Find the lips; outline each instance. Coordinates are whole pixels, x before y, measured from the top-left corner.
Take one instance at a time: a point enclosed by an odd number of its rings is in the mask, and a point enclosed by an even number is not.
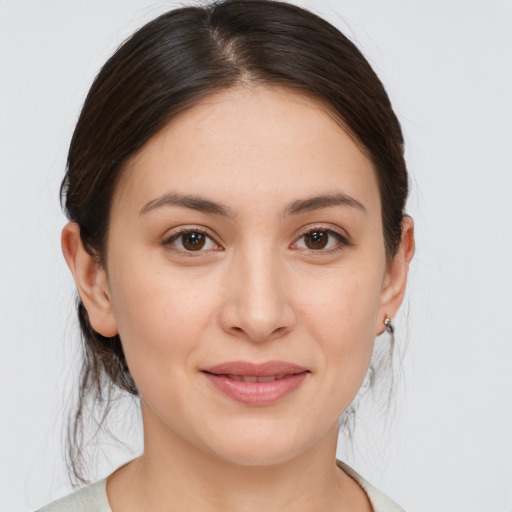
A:
[[[291,363],[280,361],[271,361],[261,364],[238,361],[221,364],[203,369],[202,371],[216,389],[231,398],[247,405],[268,405],[280,400],[299,387],[310,372],[305,368]]]

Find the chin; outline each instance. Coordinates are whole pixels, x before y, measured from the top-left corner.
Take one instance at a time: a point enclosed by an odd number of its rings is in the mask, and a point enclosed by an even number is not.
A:
[[[203,445],[203,449],[217,458],[229,463],[247,466],[265,466],[281,464],[291,460],[298,456],[314,444],[316,439],[309,439],[303,429],[300,436],[293,435],[293,429],[275,428],[265,428],[261,423],[254,425],[252,429],[247,428],[227,431],[225,436],[219,437],[217,433],[208,438],[208,444]]]
[[[225,450],[214,453],[218,458],[232,464],[244,466],[268,466],[281,464],[291,460],[300,453],[300,450],[291,450],[286,447],[280,446],[275,448],[267,446],[260,447],[259,445],[248,447],[245,445],[240,446],[238,450],[236,446],[231,445],[228,452]]]

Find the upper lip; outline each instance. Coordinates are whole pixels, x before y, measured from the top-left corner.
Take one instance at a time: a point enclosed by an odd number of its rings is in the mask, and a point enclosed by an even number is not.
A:
[[[228,362],[202,369],[203,372],[219,375],[229,375],[248,376],[267,377],[277,375],[292,375],[308,371],[308,369],[289,362],[279,361],[270,361],[258,364],[244,361]]]

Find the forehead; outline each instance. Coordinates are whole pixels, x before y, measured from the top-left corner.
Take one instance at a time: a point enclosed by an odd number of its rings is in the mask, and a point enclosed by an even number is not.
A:
[[[244,86],[218,92],[208,96],[174,118],[135,155],[130,159],[121,178],[113,205],[122,197],[122,204],[132,203],[141,205],[159,195],[170,192],[202,195],[219,199],[237,209],[246,206],[248,200],[258,197],[258,202],[277,202],[319,194],[341,192],[355,196],[370,210],[380,211],[380,200],[374,166],[358,145],[333,117],[325,105],[309,95],[281,87]]]

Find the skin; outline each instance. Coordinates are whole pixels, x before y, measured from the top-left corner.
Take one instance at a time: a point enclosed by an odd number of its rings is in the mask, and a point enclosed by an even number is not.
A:
[[[120,335],[130,371],[140,392],[144,426],[145,454],[108,477],[107,491],[113,511],[149,510],[240,511],[371,511],[371,506],[363,490],[335,464],[338,419],[357,393],[368,368],[376,335],[383,331],[385,314],[394,317],[403,299],[409,262],[414,254],[413,220],[404,217],[402,241],[394,259],[387,260],[384,246],[379,189],[373,165],[350,136],[329,115],[315,99],[283,88],[245,86],[213,94],[177,117],[129,160],[113,198],[104,269],[82,248],[76,224],[68,223],[62,234],[63,251],[95,330],[106,336]],[[300,387],[276,403],[265,406],[251,406],[234,401],[215,389],[199,369],[233,360],[259,362],[282,360],[305,366],[310,372]],[[165,194],[193,195],[223,205],[229,215],[200,211],[187,206],[154,203]],[[293,202],[341,193],[356,201],[290,212]],[[180,229],[203,230],[209,238],[201,251],[186,251],[182,237],[173,237]],[[323,233],[324,248],[312,245],[305,233],[313,228]]]

